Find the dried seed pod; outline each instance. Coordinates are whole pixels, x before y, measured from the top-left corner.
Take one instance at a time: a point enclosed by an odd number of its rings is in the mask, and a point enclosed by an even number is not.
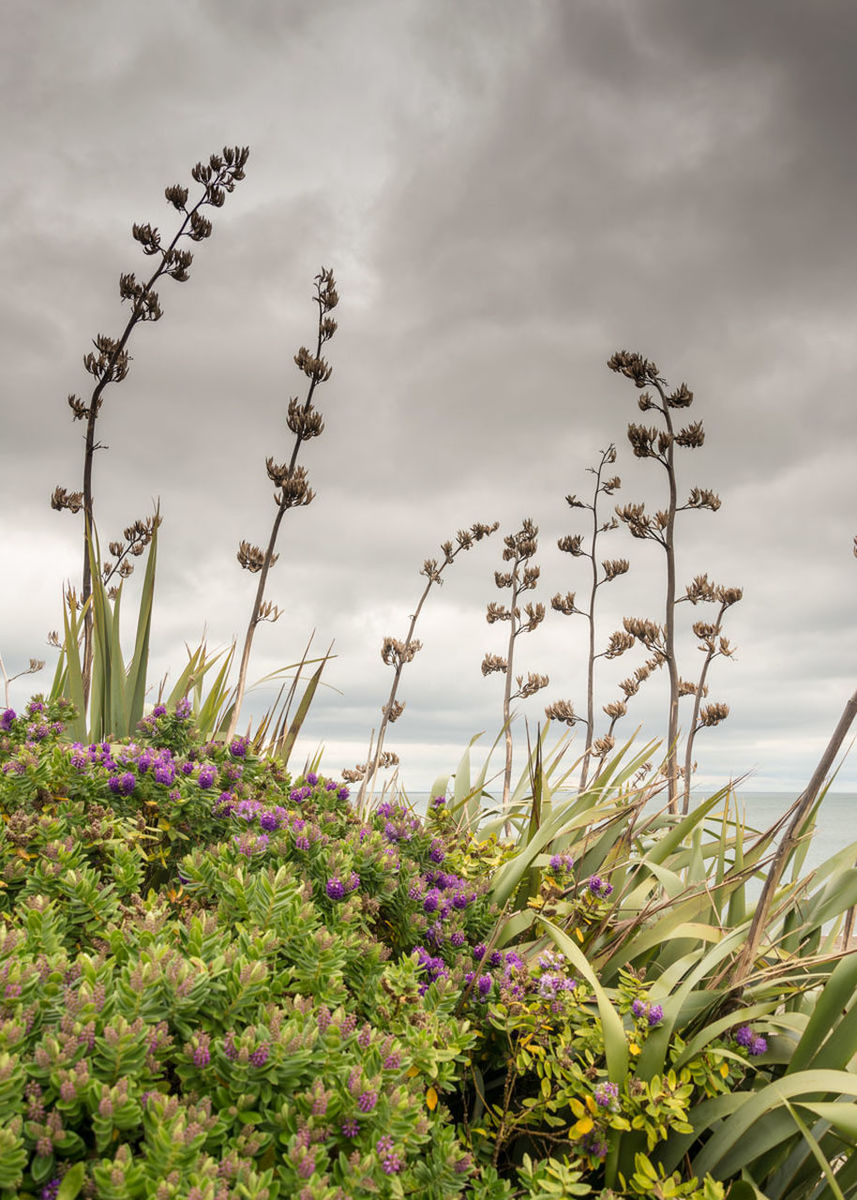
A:
[[[548,705],[545,709],[545,715],[548,720],[557,720],[570,726],[583,719],[576,716],[574,712],[573,704],[568,701],[561,700]]]
[[[506,621],[511,619],[512,614],[507,608],[494,602],[489,602],[486,614],[486,621],[490,624],[500,621]]]
[[[551,600],[551,606],[553,610],[563,613],[565,615],[572,615],[573,613],[582,612],[575,605],[575,592],[568,591],[564,597],[559,593],[555,594]]]
[[[59,511],[67,509],[73,513],[79,512],[83,506],[84,499],[82,492],[69,492],[63,487],[57,486],[54,491],[51,498],[51,505],[52,509]]]
[[[604,560],[601,565],[604,571],[606,580],[611,581],[617,577],[626,573],[629,571],[629,562],[625,559],[616,559],[614,560]]]

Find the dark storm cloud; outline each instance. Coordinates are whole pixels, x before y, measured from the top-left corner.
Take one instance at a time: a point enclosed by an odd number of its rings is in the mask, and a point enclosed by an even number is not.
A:
[[[419,566],[462,524],[500,519],[506,532],[530,514],[541,526],[542,598],[584,585],[578,563],[556,550],[556,538],[578,527],[562,497],[589,488],[585,469],[611,440],[620,448],[621,498],[659,503],[664,481],[627,451],[623,426],[636,415],[634,387],[606,372],[605,359],[623,344],[652,356],[673,383],[687,378],[708,433],[705,447],[683,463],[682,488],[704,482],[724,497],[720,514],[688,517],[679,566],[684,579],[703,569],[746,590],[731,619],[739,660],[718,670],[712,689],[734,707],[732,720],[697,743],[706,782],[755,767],[783,786],[804,780],[854,682],[855,483],[853,215],[856,13],[845,3],[543,2],[303,4],[201,2],[179,7],[158,3],[16,6],[4,55],[5,142],[1,260],[16,286],[0,300],[6,377],[0,461],[7,500],[1,597],[3,655],[23,663],[58,617],[59,583],[78,572],[77,522],[46,509],[53,485],[79,486],[80,443],[63,398],[86,385],[80,359],[94,333],[121,329],[117,275],[140,266],[128,232],[133,219],[169,225],[161,191],[224,141],[252,143],[248,177],[216,216],[214,237],[198,249],[189,284],[162,287],[164,321],[135,335],[131,376],[105,402],[95,493],[110,537],[160,497],[163,514],[152,678],[177,664],[207,622],[210,645],[225,645],[247,620],[251,582],[233,560],[238,538],[264,541],[273,513],[263,458],[286,452],[285,405],[301,384],[291,355],[312,337],[311,277],[322,264],[334,267],[342,294],[332,380],[317,395],[328,429],[303,452],[318,498],[287,522],[269,594],[287,615],[256,638],[253,675],[297,658],[312,628],[318,653],[336,638],[331,684],[312,716],[307,742],[328,741],[333,769],[364,754],[391,680],[378,652],[384,634],[403,635],[421,589]],[[502,649],[483,616],[502,548],[499,535],[457,563],[422,617],[424,648],[402,686],[409,707],[394,733],[406,768],[426,784],[482,728],[487,751],[499,721],[499,688],[478,669],[484,651]],[[550,669],[551,694],[580,700],[581,626],[556,616],[520,649],[522,669]],[[662,583],[657,552],[617,534],[608,552],[632,558],[633,574],[605,595],[602,635],[627,613],[657,615]],[[660,683],[628,718],[655,733],[661,718]],[[602,675],[606,700],[627,665]],[[687,673],[699,656],[687,639]],[[525,707],[533,724],[541,697]]]

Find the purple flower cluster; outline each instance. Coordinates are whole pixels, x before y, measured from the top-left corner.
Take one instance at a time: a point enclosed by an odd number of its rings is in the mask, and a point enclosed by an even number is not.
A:
[[[127,772],[121,775],[113,775],[108,778],[108,788],[115,794],[121,794],[127,796],[131,795],[135,789],[137,780],[133,772]]]
[[[768,1047],[766,1039],[762,1036],[755,1033],[749,1025],[743,1025],[737,1029],[734,1035],[736,1043],[746,1049],[751,1056],[757,1056],[765,1053]]]
[[[263,834],[258,835],[248,834],[233,836],[233,841],[239,853],[249,858],[255,854],[264,852],[269,848],[270,840],[267,834]]]
[[[268,1046],[263,1044],[250,1054],[249,1059],[250,1064],[256,1067],[262,1067],[267,1063],[270,1051]]]
[[[615,1083],[609,1082],[603,1082],[596,1086],[593,1092],[593,1098],[598,1106],[607,1109],[614,1109],[618,1100],[618,1087]]]
[[[207,791],[213,785],[217,775],[217,768],[213,764],[207,763],[200,767],[197,779],[200,788]]]
[[[352,871],[349,879],[346,884],[338,875],[331,876],[326,883],[326,892],[329,898],[333,900],[343,900],[347,894],[356,890],[360,885],[360,879],[358,874]]]
[[[611,895],[613,890],[613,886],[596,874],[591,877],[588,882],[588,889],[591,895],[601,898],[605,898]]]
[[[381,1159],[382,1169],[386,1175],[398,1173],[404,1165],[402,1160],[394,1151],[395,1144],[393,1139],[390,1135],[385,1135],[377,1141],[376,1146],[377,1153]]]
[[[664,1014],[663,1007],[659,1004],[651,1005],[640,998],[635,998],[631,1006],[631,1012],[636,1019],[646,1019],[649,1028],[653,1028],[659,1024],[663,1019]]]
[[[608,1149],[607,1143],[597,1131],[592,1131],[582,1139],[581,1146],[584,1152],[592,1158],[601,1160],[606,1157]]]
[[[440,978],[449,978],[449,971],[446,964],[440,956],[432,956],[424,946],[416,946],[414,952],[418,955],[420,969],[425,972],[425,978],[419,983],[419,991],[421,995],[425,993],[432,982]]]
[[[572,871],[574,864],[574,860],[571,855],[563,854],[553,854],[550,860],[550,867],[552,872],[556,875],[562,876],[568,874]]]

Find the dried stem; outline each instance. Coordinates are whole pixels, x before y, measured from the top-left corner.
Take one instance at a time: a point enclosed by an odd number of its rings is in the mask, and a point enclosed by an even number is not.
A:
[[[395,722],[404,710],[405,704],[397,700],[398,687],[405,664],[413,660],[422,643],[414,639],[415,627],[425,602],[433,585],[443,585],[442,574],[461,551],[467,551],[477,542],[496,531],[500,525],[496,522],[491,525],[476,522],[467,530],[458,530],[456,537],[457,544],[454,550],[451,540],[440,546],[444,556],[443,562],[439,565],[436,559],[426,559],[420,573],[426,577],[427,582],[413,614],[404,643],[389,636],[384,639],[381,652],[383,661],[394,669],[394,677],[387,703],[382,708],[382,720],[374,753],[370,747],[367,763],[362,765],[361,786],[357,802],[358,809],[362,811],[365,794],[374,788],[375,779],[384,757],[383,745],[388,724]]]
[[[514,644],[517,637],[523,632],[533,632],[544,619],[545,610],[543,605],[529,603],[524,607],[525,621],[518,605],[519,593],[535,588],[540,574],[539,567],[527,565],[537,549],[538,527],[527,517],[518,532],[504,538],[503,560],[512,564],[508,572],[495,572],[495,582],[498,588],[511,588],[511,601],[508,608],[493,602],[488,605],[486,617],[489,624],[499,621],[509,621],[510,627],[506,658],[488,653],[483,660],[481,669],[484,676],[496,672],[505,673],[503,713],[506,753],[503,790],[502,811],[506,814],[510,806],[513,745],[511,729],[511,701],[516,698],[526,699],[549,684],[549,677],[529,672],[525,681],[521,675],[515,677],[518,691],[512,692]]]
[[[669,674],[668,753],[666,768],[669,810],[674,813],[678,812],[678,763],[677,759],[679,679],[675,650],[676,565],[675,546],[675,517],[681,510],[706,508],[715,512],[720,506],[719,497],[706,489],[693,488],[685,504],[678,506],[674,451],[675,444],[692,449],[703,445],[704,435],[701,422],[694,422],[676,432],[673,425],[672,410],[690,407],[694,395],[683,382],[675,391],[668,393],[666,380],[660,376],[657,366],[636,353],[619,351],[607,362],[610,369],[630,378],[638,389],[653,387],[661,403],[645,391],[637,403],[641,411],[655,410],[661,414],[665,428],[660,430],[631,423],[628,428],[628,437],[636,457],[655,459],[666,471],[668,483],[667,508],[649,516],[641,503],[617,507],[617,513],[634,537],[655,541],[666,553],[666,572],[665,620],[660,649]]]
[[[239,669],[235,700],[227,733],[227,740],[231,739],[237,727],[246,687],[246,681],[252,645],[257,625],[264,620],[276,621],[281,613],[275,606],[263,601],[269,571],[278,558],[275,548],[281,523],[288,509],[309,504],[314,497],[303,468],[296,465],[301,442],[320,435],[325,427],[320,415],[311,405],[316,387],[330,378],[333,370],[321,356],[322,347],[333,337],[337,324],[328,314],[335,308],[339,300],[332,271],[323,268],[315,278],[315,294],[312,300],[318,307],[316,354],[312,355],[302,346],[293,359],[309,380],[306,396],[302,406],[297,398],[290,399],[287,423],[296,437],[288,464],[277,464],[270,457],[266,464],[269,477],[278,489],[273,495],[277,509],[265,552],[258,547],[242,541],[237,556],[242,567],[260,576],[247,629]]]
[[[586,786],[591,758],[595,751],[595,692],[594,683],[596,659],[607,653],[597,654],[595,649],[596,635],[595,609],[598,587],[629,571],[627,559],[602,561],[602,575],[598,570],[597,549],[599,534],[618,528],[618,520],[614,517],[604,523],[599,517],[598,502],[601,494],[611,495],[622,483],[618,477],[603,480],[604,468],[616,461],[616,447],[611,444],[602,454],[597,468],[586,468],[596,479],[591,503],[581,501],[574,495],[566,496],[569,507],[589,510],[592,517],[592,533],[588,552],[583,549],[582,536],[577,534],[560,538],[557,543],[559,548],[575,557],[585,557],[590,561],[591,581],[588,607],[584,610],[576,606],[574,592],[552,597],[551,605],[553,609],[566,615],[581,614],[588,620],[587,715],[585,721],[574,714],[573,705],[566,701],[555,702],[544,710],[548,719],[558,719],[570,725],[578,722],[586,726],[586,738],[579,787],[582,792]],[[615,716],[610,728],[615,724]]]
[[[147,225],[133,225],[133,236],[147,256],[160,255],[158,266],[145,283],[138,283],[134,274],[123,274],[120,279],[120,297],[131,302],[131,313],[119,338],[115,339],[99,334],[94,341],[95,352],[84,356],[84,367],[97,380],[87,404],[72,394],[67,399],[75,420],[86,420],[83,492],[71,493],[60,487],[56,488],[51,501],[53,508],[84,512],[84,536],[81,603],[85,606],[91,594],[92,583],[86,529],[95,529],[92,488],[93,459],[96,450],[107,448],[95,440],[95,428],[106,388],[111,383],[121,382],[128,374],[130,359],[126,347],[136,324],[159,320],[162,312],[154,285],[162,277],[171,277],[177,282],[187,281],[193,257],[191,252],[177,248],[181,238],[186,237],[195,242],[205,240],[212,232],[212,223],[199,212],[206,205],[222,207],[227,192],[232,192],[236,183],[244,178],[244,167],[249,156],[249,148],[225,147],[222,155],[211,155],[208,166],[198,163],[192,170],[193,178],[204,186],[203,195],[191,209],[187,209],[188,189],[177,185],[168,187],[165,194],[169,203],[184,216],[177,232],[167,247],[163,247],[158,229]],[[83,673],[84,703],[88,700],[93,659],[92,607],[84,607],[84,652]]]
[[[729,715],[729,707],[724,704],[711,704],[702,709],[702,701],[707,694],[706,680],[711,663],[717,657],[733,657],[734,649],[726,638],[721,635],[723,618],[726,610],[741,599],[743,594],[741,588],[730,588],[716,587],[708,582],[707,576],[700,576],[688,587],[686,597],[693,605],[703,600],[719,600],[720,606],[714,623],[697,622],[694,626],[694,632],[701,640],[699,648],[704,652],[705,656],[699,679],[693,687],[694,702],[692,716],[687,736],[684,771],[684,792],[682,808],[683,816],[689,811],[693,763],[692,756],[695,737],[700,728],[716,726]]]

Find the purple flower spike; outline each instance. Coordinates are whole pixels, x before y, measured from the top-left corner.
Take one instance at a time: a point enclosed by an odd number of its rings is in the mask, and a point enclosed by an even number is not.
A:
[[[318,776],[314,772],[310,772],[305,775],[305,782],[309,785],[314,787],[318,782]]]
[[[263,1045],[250,1054],[249,1060],[252,1065],[256,1067],[261,1067],[265,1065],[269,1057],[269,1050],[267,1046]]]
[[[200,769],[198,777],[198,782],[201,789],[206,790],[212,786],[215,780],[217,772],[216,767],[211,764],[205,764]]]
[[[632,1002],[631,1011],[635,1018],[641,1018],[645,1016],[647,1012],[648,1006],[642,999],[637,998]]]
[[[341,1123],[341,1131],[344,1136],[348,1138],[355,1138],[359,1135],[360,1129],[359,1123],[356,1119],[350,1118]]]
[[[167,711],[166,707],[162,704],[158,704],[153,708],[152,712],[152,716],[157,717],[166,715]]]
[[[754,1037],[753,1031],[747,1024],[739,1028],[735,1034],[735,1041],[740,1045],[744,1047],[749,1047]]]
[[[330,899],[337,900],[343,899],[345,895],[345,887],[338,876],[334,876],[327,880],[326,887],[327,894]]]
[[[748,1047],[749,1055],[757,1056],[765,1053],[768,1048],[766,1039],[760,1035],[754,1035]]]
[[[609,1082],[605,1082],[598,1085],[593,1092],[593,1097],[597,1105],[604,1108],[611,1108],[618,1098],[618,1087],[615,1083]]]
[[[647,1016],[648,1024],[650,1028],[654,1027],[662,1021],[664,1015],[662,1006],[658,1004],[652,1006],[649,1011]]]

